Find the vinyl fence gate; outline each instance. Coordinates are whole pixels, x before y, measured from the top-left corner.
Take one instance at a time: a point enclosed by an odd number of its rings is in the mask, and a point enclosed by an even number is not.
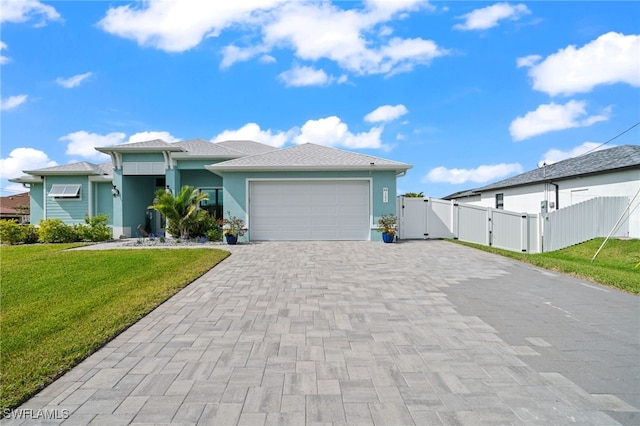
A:
[[[586,241],[593,238],[606,236],[624,212],[629,201],[627,197],[598,197],[546,214],[528,214],[431,198],[411,198],[400,196],[397,200],[399,239],[428,239],[449,238],[524,253],[537,253],[556,250]],[[628,236],[629,224],[627,219],[621,223],[614,236]]]

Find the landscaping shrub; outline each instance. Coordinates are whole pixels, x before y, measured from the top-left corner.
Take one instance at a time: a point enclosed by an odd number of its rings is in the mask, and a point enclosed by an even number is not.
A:
[[[12,219],[13,220],[0,220],[0,241],[4,244],[16,244],[23,241],[24,232],[23,231],[23,226],[17,223],[17,221]]]
[[[208,240],[213,240],[207,235],[210,234],[215,237],[217,231],[220,231],[220,240],[221,238],[221,228],[218,220],[206,210],[199,210],[188,223],[188,233],[190,237],[201,237],[206,236]]]
[[[108,240],[112,238],[112,230],[107,226],[108,218],[107,214],[99,214],[92,217],[85,216],[85,222],[87,226],[80,225],[83,238],[84,241],[92,241],[99,242]]]
[[[26,244],[34,244],[38,242],[39,240],[39,235],[38,230],[34,225],[31,224],[27,225],[22,225],[23,231],[22,241]]]
[[[68,225],[59,219],[49,219],[45,220],[41,220],[39,230],[39,241],[45,243],[67,243],[76,242],[81,240],[81,236],[76,226]]]
[[[205,234],[207,240],[212,241],[221,241],[223,236],[223,232],[221,228],[219,226],[208,230]]]

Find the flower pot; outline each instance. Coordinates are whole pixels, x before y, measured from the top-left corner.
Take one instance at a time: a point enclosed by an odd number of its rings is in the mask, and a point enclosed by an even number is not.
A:
[[[237,244],[238,237],[234,235],[228,234],[226,234],[225,237],[227,244],[233,245]]]
[[[395,234],[386,233],[382,233],[382,238],[385,243],[393,243],[395,239]]]

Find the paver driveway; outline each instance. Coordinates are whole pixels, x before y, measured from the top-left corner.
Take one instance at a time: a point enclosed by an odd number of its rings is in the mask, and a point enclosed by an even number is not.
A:
[[[194,423],[223,425],[302,424],[595,424],[640,423],[638,309],[637,297],[540,270],[509,260],[439,240],[388,244],[373,242],[331,242],[259,243],[232,247],[233,255],[20,407],[67,418],[50,421],[63,424]]]

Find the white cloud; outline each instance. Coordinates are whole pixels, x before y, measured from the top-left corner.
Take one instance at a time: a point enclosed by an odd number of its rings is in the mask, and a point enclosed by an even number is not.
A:
[[[496,4],[475,10],[457,18],[465,19],[465,23],[457,24],[452,28],[460,30],[485,30],[497,26],[499,21],[504,19],[517,20],[523,16],[531,13],[525,4],[511,5],[508,3],[496,3]]]
[[[602,143],[590,142],[585,142],[567,151],[563,151],[558,149],[550,149],[544,154],[542,160],[539,162],[539,166],[543,164],[548,165],[560,161],[578,156],[590,151],[595,151],[613,147],[615,145],[602,145]]]
[[[36,17],[40,17],[41,21],[35,26],[44,26],[48,20],[59,20],[61,17],[54,7],[41,3],[36,0],[21,0],[19,1],[3,0],[1,6],[0,23],[4,22],[21,23]]]
[[[8,195],[17,194],[21,193],[28,192],[28,189],[26,188],[21,184],[14,183],[10,183],[8,184],[3,186],[2,190],[3,196]]]
[[[468,182],[483,183],[505,177],[513,174],[522,173],[523,169],[519,163],[502,163],[494,165],[482,165],[473,169],[463,169],[439,167],[432,169],[422,180],[423,183],[432,182],[456,184],[460,184]]]
[[[265,55],[267,54],[260,56],[259,62],[265,64],[275,63],[277,62],[276,58],[270,55]]]
[[[325,85],[329,83],[330,78],[323,69],[317,70],[312,67],[302,66],[293,66],[295,67],[280,74],[279,77],[287,87],[296,87],[318,85]]]
[[[175,137],[166,131],[145,131],[143,132],[139,132],[134,134],[129,137],[128,142],[132,143],[135,142],[140,142],[158,139],[162,140],[169,143],[177,142],[182,139]]]
[[[529,112],[522,117],[516,118],[511,124],[509,129],[513,140],[520,141],[543,133],[577,127],[586,127],[600,121],[605,121],[609,119],[610,112],[610,108],[605,108],[600,115],[593,115],[581,118],[587,114],[585,109],[586,102],[572,100],[563,105],[553,103],[541,105],[534,111]]]
[[[0,56],[0,65],[3,65],[11,61],[12,60],[8,57],[1,55]],[[1,41],[0,42],[0,51],[4,50],[8,48],[7,44]]]
[[[342,83],[346,81],[346,76],[336,77],[328,75],[323,69],[314,69],[313,67],[296,65],[291,69],[279,74],[280,80],[288,87],[319,86],[329,85],[335,82]]]
[[[392,121],[408,113],[408,109],[402,104],[399,104],[394,106],[390,105],[384,105],[377,108],[365,116],[364,120],[368,122],[387,122]]]
[[[128,5],[111,8],[99,23],[100,27],[109,33],[136,41],[140,46],[149,46],[170,52],[179,52],[192,49],[207,37],[216,37],[229,28],[246,32],[245,46],[228,45],[222,51],[221,69],[227,68],[240,61],[246,61],[257,56],[271,63],[270,52],[275,49],[292,49],[297,59],[306,61],[331,60],[345,70],[361,75],[372,74],[391,74],[409,70],[418,64],[427,64],[434,58],[448,54],[447,50],[440,48],[432,40],[394,38],[385,43],[392,30],[387,24],[394,19],[403,19],[408,13],[421,8],[429,8],[428,3],[420,0],[390,1],[366,1],[363,7],[342,9],[328,2],[289,2],[282,0],[247,0],[239,2],[204,2],[197,0],[144,2],[136,6]]]
[[[76,131],[59,138],[59,140],[68,142],[65,155],[78,156],[89,160],[102,161],[107,161],[109,156],[95,150],[96,147],[103,147],[117,145],[124,143],[129,143],[160,139],[170,143],[182,140],[173,136],[169,132],[163,131],[145,131],[132,134],[127,141],[125,133],[119,132],[114,132],[104,135],[82,131]]]
[[[225,130],[210,140],[213,142],[218,142],[228,140],[250,140],[277,147],[281,147],[286,143],[290,141],[295,132],[295,128],[286,132],[277,131],[275,132],[270,129],[266,130],[261,130],[259,125],[255,123],[247,123],[241,128],[234,130]]]
[[[22,94],[20,95],[11,96],[5,99],[0,99],[0,110],[8,110],[13,109],[27,101],[28,95]]]
[[[49,158],[45,152],[36,149],[23,147],[21,148],[17,148],[12,150],[7,158],[0,159],[0,174],[3,179],[20,177],[24,174],[22,170],[30,170],[55,166],[58,164]]]
[[[300,144],[309,143],[333,147],[343,147],[353,149],[389,149],[390,147],[382,143],[381,138],[383,127],[374,127],[365,132],[357,133],[352,133],[341,119],[335,116],[314,120],[308,120],[302,127],[293,127],[286,131],[262,130],[257,123],[248,123],[238,129],[226,130],[211,139],[212,143],[227,140],[252,140],[277,147],[281,147],[289,143]]]
[[[228,45],[223,48],[222,51],[223,58],[220,64],[220,69],[227,69],[237,62],[244,62],[262,53],[261,58],[269,57],[269,55],[263,54],[269,50],[262,46],[256,46],[248,48],[242,48],[232,45]]]
[[[296,57],[302,60],[313,61],[328,59],[336,63],[342,68],[358,75],[381,74],[411,70],[414,65],[428,63],[434,58],[448,54],[446,50],[439,47],[432,40],[393,38],[387,42],[374,36],[372,32],[379,25],[396,18],[398,14],[410,11],[419,6],[414,2],[390,2],[370,2],[364,10],[356,9],[342,10],[329,3],[313,3],[291,2],[280,8],[273,21],[267,22],[263,28],[263,45],[269,47],[290,47],[294,52]]]
[[[313,143],[326,146],[337,147],[343,147],[353,149],[388,149],[389,147],[383,144],[381,140],[381,134],[384,127],[373,127],[367,132],[363,132],[355,134],[349,131],[347,124],[341,121],[340,117],[334,116],[328,117],[316,120],[308,120],[300,129],[300,134],[293,139],[296,144]]]
[[[107,161],[109,156],[95,150],[95,147],[102,147],[120,144],[124,142],[126,135],[120,132],[113,132],[106,135],[101,135],[84,131],[76,131],[59,138],[59,140],[68,142],[65,155],[78,156],[86,159]]]
[[[216,37],[224,30],[237,24],[249,24],[261,21],[261,13],[275,7],[284,0],[246,0],[234,2],[221,1],[180,0],[182,1],[151,1],[136,5],[124,5],[110,8],[105,16],[98,24],[105,32],[136,41],[139,45],[152,47],[170,52],[180,52],[194,48],[206,37]]]
[[[541,62],[522,66],[530,66],[528,73],[533,81],[533,88],[553,96],[558,95],[567,95],[590,92],[595,86],[619,83],[625,83],[636,87],[640,86],[640,35],[625,35],[613,32],[608,32],[580,48],[571,45],[547,57]]]
[[[87,72],[85,73],[76,75],[69,78],[63,79],[65,78],[60,77],[56,79],[56,83],[61,86],[67,88],[73,88],[78,86],[84,81],[94,74],[91,72]]]
[[[533,66],[541,60],[543,58],[539,55],[529,55],[525,57],[517,58],[516,64],[517,63],[518,68],[526,67],[530,67]]]

